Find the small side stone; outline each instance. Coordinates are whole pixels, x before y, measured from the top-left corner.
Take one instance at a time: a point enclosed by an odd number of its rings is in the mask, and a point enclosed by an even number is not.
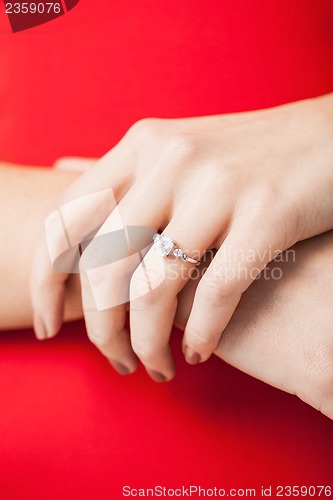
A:
[[[181,257],[182,257],[182,250],[178,248],[175,248],[173,251],[173,255],[178,258]]]

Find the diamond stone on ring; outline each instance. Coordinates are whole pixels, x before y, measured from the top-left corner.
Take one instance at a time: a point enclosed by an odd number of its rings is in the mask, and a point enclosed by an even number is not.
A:
[[[176,247],[173,239],[165,235],[161,234],[155,233],[153,237],[155,252],[156,250],[157,254],[163,257],[167,257],[168,255],[173,254],[176,258],[180,258],[185,261],[198,265],[201,261],[193,259],[186,254],[179,248]]]

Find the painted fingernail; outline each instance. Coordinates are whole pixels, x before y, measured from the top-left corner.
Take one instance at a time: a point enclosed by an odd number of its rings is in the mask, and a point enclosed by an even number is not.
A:
[[[54,338],[59,332],[61,328],[62,324],[62,317],[57,317],[56,319],[47,315],[45,315],[43,322],[44,320],[44,322],[47,338],[48,339]]]
[[[130,372],[129,368],[126,367],[126,366],[119,362],[112,360],[108,359],[110,363],[117,372],[122,375],[128,375]]]
[[[40,315],[35,313],[34,315],[33,324],[35,335],[38,340],[45,340],[47,337],[47,331],[44,323]]]
[[[168,379],[162,373],[149,369],[147,369],[147,371],[151,377],[155,382],[161,383],[166,381]]]
[[[185,349],[185,358],[188,364],[195,365],[199,363],[200,363],[201,359],[200,355],[192,349],[190,347],[186,346]]]

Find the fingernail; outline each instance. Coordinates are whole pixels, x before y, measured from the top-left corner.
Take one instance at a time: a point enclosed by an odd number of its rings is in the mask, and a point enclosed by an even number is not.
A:
[[[162,373],[149,369],[147,369],[147,371],[151,377],[155,382],[161,383],[166,381],[168,379]]]
[[[51,318],[46,315],[45,317],[44,324],[46,332],[47,338],[50,339],[55,337],[59,332],[61,328],[62,324],[62,316],[55,319],[52,316]]]
[[[40,315],[38,314],[34,314],[33,325],[34,330],[36,338],[40,340],[43,340],[47,338],[47,331],[44,323]]]
[[[195,365],[199,363],[200,363],[201,359],[200,355],[192,349],[190,347],[186,346],[185,349],[185,358],[188,364]]]
[[[112,360],[108,359],[110,363],[117,372],[122,375],[128,375],[130,372],[129,368],[128,368],[123,364],[117,361]]]

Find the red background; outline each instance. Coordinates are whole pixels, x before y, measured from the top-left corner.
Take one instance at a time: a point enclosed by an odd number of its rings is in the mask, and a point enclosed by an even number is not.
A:
[[[121,378],[86,340],[83,323],[65,326],[57,339],[42,343],[35,340],[31,331],[0,334],[0,393],[1,397],[0,494],[5,499],[74,498],[119,499],[123,485],[147,487],[159,484],[171,487],[193,484],[210,487],[251,487],[274,484],[331,484],[333,472],[333,433],[330,421],[295,398],[262,384],[215,359],[196,367],[186,366],[180,354],[179,336],[175,332],[173,342],[179,374],[170,384],[158,385],[149,380],[141,369],[133,377]],[[322,94],[333,90],[333,2],[329,0],[201,0],[157,1],[82,0],[71,12],[52,22],[24,32],[12,34],[4,11],[0,11],[0,159],[42,165],[50,164],[61,155],[100,156],[116,143],[133,122],[145,116],[180,117],[255,109]]]

